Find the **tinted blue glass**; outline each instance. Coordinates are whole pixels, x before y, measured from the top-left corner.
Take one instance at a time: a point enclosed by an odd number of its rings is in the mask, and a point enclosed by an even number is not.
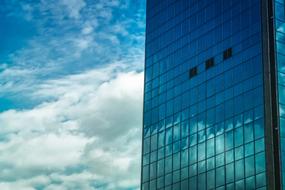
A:
[[[157,182],[157,189],[182,189],[187,186],[193,189],[242,189],[255,187],[262,188],[266,187],[265,179],[264,134],[263,75],[260,0],[248,0],[244,1],[236,0],[149,0],[147,7],[146,52],[145,75],[143,154],[144,159],[153,152],[157,153],[157,158],[150,161],[145,161],[142,174],[146,173],[146,178],[142,182],[142,187],[150,188],[153,180],[165,179],[165,183]],[[214,58],[214,67],[206,68],[205,61]],[[190,78],[190,72],[194,67],[196,71]],[[226,49],[231,49],[231,53],[227,53]],[[282,17],[283,13],[281,11],[278,17]],[[157,170],[151,168],[157,165]],[[283,39],[281,34],[279,39]],[[280,60],[284,60],[281,56]]]
[[[284,13],[285,9],[284,2],[283,0],[274,0],[275,9],[275,30],[276,58],[277,63],[278,79],[278,89],[279,103],[280,119],[279,117],[280,125],[280,141],[283,142],[285,137],[284,134],[285,128],[284,117],[284,110],[283,110],[285,103],[285,95],[284,90],[285,82],[284,78],[285,68],[285,60],[284,58],[285,54],[284,50],[285,46],[284,36],[285,34],[284,30],[285,22],[285,17]],[[285,159],[284,148],[284,143],[281,143],[280,147],[281,155],[281,161],[282,179],[283,190],[285,187],[285,180],[284,175],[285,177],[284,163]]]

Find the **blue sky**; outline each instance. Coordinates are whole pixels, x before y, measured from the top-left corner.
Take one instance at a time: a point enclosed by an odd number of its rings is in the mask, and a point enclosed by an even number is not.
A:
[[[3,0],[0,7],[0,150],[0,189],[7,190],[19,189],[24,190],[52,190],[135,189],[139,189],[140,163],[140,147],[143,85],[144,41],[145,21],[145,1],[139,0],[46,0],[33,1]]]

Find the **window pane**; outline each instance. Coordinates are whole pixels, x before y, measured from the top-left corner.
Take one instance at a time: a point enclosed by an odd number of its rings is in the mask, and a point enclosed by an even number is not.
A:
[[[184,137],[188,136],[189,132],[189,123],[190,122],[186,121],[184,123],[183,121],[182,128],[182,137]]]
[[[143,182],[145,182],[149,180],[149,165],[145,166],[143,168]]]
[[[263,187],[265,184],[266,186],[266,178],[265,173],[261,173],[261,174],[256,175],[256,188]]]
[[[199,162],[198,163],[198,173],[202,173],[206,171],[206,162],[205,161],[201,161]]]
[[[216,137],[216,154],[218,154],[224,152],[224,135],[219,135],[221,136]]]
[[[207,161],[207,170],[209,170],[214,169],[215,165],[215,160],[213,156],[211,159],[210,157]]]
[[[160,176],[164,174],[164,159],[163,159],[159,161],[158,160],[157,167],[157,175]]]
[[[144,141],[144,147],[143,145],[144,151],[143,150],[144,154],[151,152],[150,151],[150,138],[146,138]]]
[[[156,162],[155,162],[151,164],[150,167],[150,179],[152,179],[156,178]]]
[[[257,154],[255,158],[256,168],[256,173],[259,173],[265,171],[265,157],[264,152]]]
[[[195,145],[194,147],[190,147],[189,155],[190,163],[190,164],[193,163],[197,162],[197,148]]]
[[[198,189],[201,190],[205,190],[206,188],[206,179],[205,172],[204,174],[200,174],[198,177]]]
[[[197,143],[197,134],[193,134],[195,135],[191,135],[190,138],[190,146],[196,145]]]
[[[250,156],[252,157],[245,158],[245,176],[248,177],[254,175],[254,170],[255,172],[254,165],[254,156]]]
[[[226,140],[225,144],[226,148],[226,150],[228,150],[233,148],[233,131],[232,130],[226,133],[225,141]]]
[[[229,183],[234,181],[234,163],[230,163],[232,164],[228,164],[226,167],[226,182]]]
[[[171,184],[172,182],[172,173],[171,173],[165,176],[165,184],[166,186]]]
[[[207,173],[207,189],[211,189],[215,187],[215,172],[216,171],[212,170],[208,172]]]
[[[173,129],[173,141],[176,141],[180,139],[180,125],[175,125]]]
[[[165,136],[166,140],[166,144],[168,144],[172,143],[172,128],[170,128],[166,130],[166,138]]]
[[[244,161],[242,160],[238,160],[240,161],[236,161],[235,164],[235,179],[238,180],[243,178],[244,176]]]
[[[172,171],[172,156],[170,156],[166,158],[165,163],[165,172],[168,173]]]
[[[235,147],[242,145],[243,141],[243,129],[244,128],[240,127],[236,129],[235,130]]]
[[[245,124],[244,129],[244,134],[245,138],[244,139],[245,143],[247,143],[253,141],[254,137],[253,139],[254,132],[253,134],[253,124],[251,123],[247,123],[249,124]]]
[[[257,153],[261,152],[265,150],[264,138],[263,138],[261,139],[260,139],[256,141],[255,142],[255,152]]]
[[[178,153],[176,152],[180,151],[180,141],[176,141],[178,142],[173,143],[173,153]]]
[[[197,189],[197,177],[193,177],[189,179],[189,186],[193,189]]]
[[[244,151],[243,146],[242,146],[235,148],[235,160],[238,160],[244,157],[243,153]]]
[[[190,166],[189,169],[189,176],[191,177],[197,175],[197,164],[194,164]]]
[[[181,172],[181,180],[183,180],[187,178],[188,178],[188,174],[189,170],[188,167],[186,167],[182,169]]]
[[[245,145],[245,157],[248,156],[255,154],[254,153],[254,143],[252,142]]]
[[[180,170],[173,172],[173,183],[179,182],[180,180]]]
[[[181,188],[182,190],[185,189],[189,189],[189,185],[187,184],[189,184],[189,180],[188,179],[181,182]]]
[[[262,119],[261,119],[254,121],[255,139],[257,139],[264,136],[264,120]]]
[[[165,132],[164,131],[160,133],[159,132],[158,139],[158,147],[161,147],[165,145]]]
[[[214,139],[211,139],[207,141],[207,158],[212,157],[213,156],[215,152],[214,153],[214,149],[215,151],[214,146],[215,148],[214,143]]]
[[[200,143],[202,144],[198,144],[198,160],[204,160],[205,158],[205,143]]]
[[[217,169],[216,172],[216,186],[219,186],[224,184],[225,180],[225,174],[224,167],[221,167]]]
[[[173,144],[169,144],[168,146],[167,144],[165,151],[165,155],[168,156],[172,154],[172,150]]]
[[[157,140],[157,135],[153,135],[151,138],[151,151],[158,149],[157,148],[157,143],[158,145]]]
[[[218,167],[224,165],[225,159],[224,153],[217,155],[216,158],[216,167]]]
[[[226,162],[227,164],[233,162],[234,160],[234,151],[232,150],[228,151],[226,153]]]
[[[164,177],[160,177],[159,179],[158,177],[157,184],[157,188],[162,188],[164,185]]]
[[[237,181],[235,187],[236,185],[236,190],[244,190],[244,180],[239,180],[241,181]]]
[[[184,150],[181,152],[181,167],[187,166],[188,164],[188,158],[189,152],[188,154],[188,149]]]
[[[246,189],[253,190],[255,189],[255,177],[253,176],[254,177],[247,178],[246,181]]]
[[[177,153],[173,155],[173,170],[179,169],[180,167],[180,153]]]

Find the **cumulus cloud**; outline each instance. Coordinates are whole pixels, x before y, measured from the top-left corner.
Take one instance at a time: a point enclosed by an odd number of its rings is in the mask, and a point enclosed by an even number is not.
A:
[[[47,189],[77,189],[114,189],[137,188],[139,183],[140,143],[142,107],[143,73],[133,71],[123,72],[120,66],[112,65],[106,68],[99,69],[48,81],[41,85],[33,94],[44,97],[53,96],[53,100],[41,104],[30,110],[9,110],[0,114],[1,132],[0,149],[1,153],[0,162],[0,188],[10,190],[22,185],[23,189],[34,189],[38,186],[43,186]]]
[[[11,2],[10,15],[17,16],[26,19],[36,27],[36,34],[28,40],[26,46],[10,54],[7,63],[0,65],[0,97],[6,97],[15,104],[25,102],[28,106],[16,107],[0,112],[0,190],[79,190],[111,190],[138,189],[140,177],[140,160],[142,112],[143,80],[142,64],[144,55],[144,27],[142,23],[144,19],[144,13],[132,6],[140,4],[129,0],[92,1],[86,0],[62,0],[56,1],[42,0],[32,4],[24,1],[18,6],[18,2]]]

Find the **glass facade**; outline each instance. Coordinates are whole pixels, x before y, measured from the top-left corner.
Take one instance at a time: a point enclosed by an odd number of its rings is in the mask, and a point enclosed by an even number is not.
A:
[[[147,6],[146,54],[145,69],[144,113],[141,188],[145,190],[180,190],[191,189],[195,190],[218,189],[234,189],[238,190],[251,189],[266,189],[266,178],[264,125],[264,98],[263,63],[261,0],[148,0]],[[279,4],[283,5],[279,0]]]
[[[282,189],[284,189],[285,187],[285,153],[285,11],[284,0],[274,0],[275,20],[275,54],[277,65],[277,77],[278,89],[279,111],[279,118],[280,128],[279,132],[280,136],[280,149],[281,167],[281,171],[283,179],[282,180]]]

